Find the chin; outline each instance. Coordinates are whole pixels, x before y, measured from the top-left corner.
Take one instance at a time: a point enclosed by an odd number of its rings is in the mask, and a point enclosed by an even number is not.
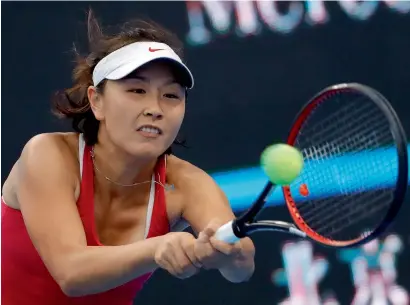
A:
[[[139,143],[134,145],[133,146],[129,151],[129,153],[137,157],[149,159],[156,159],[167,149],[160,145],[152,143]]]

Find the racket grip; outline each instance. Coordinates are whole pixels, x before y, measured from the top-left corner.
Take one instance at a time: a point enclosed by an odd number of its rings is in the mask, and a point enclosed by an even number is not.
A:
[[[233,230],[233,221],[230,221],[222,226],[216,231],[214,236],[215,236],[216,239],[224,242],[232,244],[240,240],[240,238],[236,236]]]

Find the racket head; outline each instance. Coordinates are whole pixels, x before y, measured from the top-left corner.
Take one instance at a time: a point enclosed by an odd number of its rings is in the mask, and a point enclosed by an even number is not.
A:
[[[289,134],[287,143],[300,149],[304,157],[305,167],[298,179],[289,186],[282,187],[285,202],[296,225],[312,239],[322,244],[335,247],[351,247],[366,243],[383,233],[396,216],[404,199],[408,182],[408,163],[406,135],[396,113],[388,101],[379,92],[362,84],[350,83],[336,85],[326,88],[313,97],[298,114]],[[387,148],[392,159],[381,164],[379,151],[384,153]],[[374,177],[383,173],[383,164],[389,169],[384,171],[383,181],[375,181]],[[359,160],[353,165],[353,158]],[[333,178],[337,172],[339,179]],[[387,189],[383,183],[388,183]]]

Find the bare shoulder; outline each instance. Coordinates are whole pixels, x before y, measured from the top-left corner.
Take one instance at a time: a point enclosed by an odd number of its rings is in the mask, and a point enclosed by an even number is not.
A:
[[[45,133],[34,136],[27,142],[18,161],[19,165],[24,167],[28,163],[23,161],[29,161],[33,159],[44,159],[46,160],[50,158],[50,161],[55,161],[54,159],[64,160],[64,163],[69,170],[77,167],[78,159],[78,136],[74,133]]]
[[[168,157],[167,175],[170,179],[169,183],[175,184],[175,189],[179,194],[181,201],[182,218],[188,222],[195,232],[199,232],[213,219],[218,218],[221,222],[226,222],[232,219],[234,215],[231,209],[227,198],[222,190],[208,173],[196,166],[188,162],[174,156]]]
[[[9,174],[9,175],[3,185],[2,194],[5,201],[10,206],[19,210],[19,204],[17,200],[17,194],[19,182],[22,174],[30,167],[36,166],[40,167],[45,165],[52,166],[64,166],[68,175],[79,175],[78,156],[78,135],[74,133],[46,133],[42,134],[39,134],[31,138],[24,147],[21,154]],[[63,163],[61,165],[57,163]]]
[[[35,136],[30,139],[25,146],[23,150],[23,154],[26,151],[32,151],[32,152],[40,150],[45,146],[49,148],[53,147],[58,148],[61,152],[67,156],[71,155],[74,150],[73,149],[78,143],[78,135],[74,133],[43,133]]]
[[[175,185],[176,188],[180,187],[181,189],[185,188],[189,186],[198,186],[198,183],[204,183],[213,185],[217,186],[216,185],[212,177],[203,170],[189,162],[179,158],[173,155],[169,155],[167,159],[167,177],[169,177],[171,183]]]

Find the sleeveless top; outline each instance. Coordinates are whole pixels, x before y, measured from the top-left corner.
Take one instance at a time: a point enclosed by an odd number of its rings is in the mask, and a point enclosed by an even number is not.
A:
[[[123,285],[105,292],[81,297],[69,297],[64,294],[49,273],[33,245],[26,229],[22,215],[20,211],[7,206],[2,197],[1,246],[1,296],[2,304],[9,305],[92,305],[96,304],[111,305],[131,305],[136,294],[141,290],[144,283],[151,275],[146,274]],[[79,157],[81,177],[81,189],[77,204],[78,210],[83,224],[88,246],[103,246],[98,239],[94,215],[94,171],[91,156],[91,147],[86,145],[81,134],[79,140]],[[166,210],[165,191],[155,180],[165,185],[166,163],[166,156],[162,156],[158,160],[152,179],[146,219],[145,238],[149,238],[163,235],[169,232],[170,228]]]

